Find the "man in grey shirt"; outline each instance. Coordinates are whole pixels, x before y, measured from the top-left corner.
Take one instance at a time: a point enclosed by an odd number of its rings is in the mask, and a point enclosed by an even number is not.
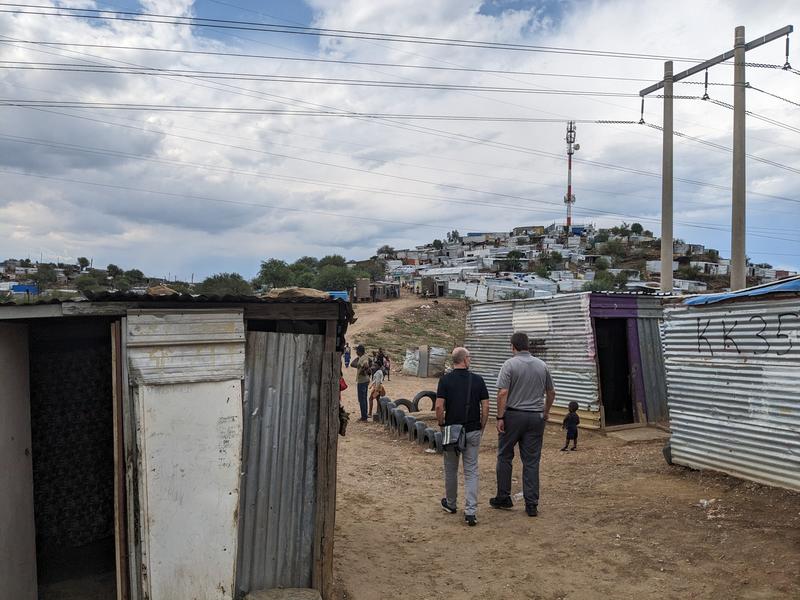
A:
[[[511,337],[511,348],[513,356],[502,365],[497,382],[497,414],[498,450],[496,471],[497,483],[497,495],[489,501],[493,508],[513,508],[511,496],[512,464],[514,456],[514,447],[518,444],[523,466],[523,491],[527,515],[533,517],[538,516],[539,488],[539,466],[545,425],[555,398],[555,392],[551,376],[546,364],[529,353],[529,338],[524,332],[516,332]]]

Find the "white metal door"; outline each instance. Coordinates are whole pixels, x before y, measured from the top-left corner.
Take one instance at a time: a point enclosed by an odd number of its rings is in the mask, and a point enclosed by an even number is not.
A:
[[[0,426],[0,583],[3,597],[25,600],[36,600],[37,594],[35,534],[30,419],[28,352],[28,334],[26,325],[0,323]]]
[[[242,434],[242,381],[244,374],[244,325],[242,311],[184,311],[157,310],[128,312],[126,347],[136,426],[137,486],[141,596],[150,600],[189,598],[197,600],[228,600],[233,599],[238,532],[238,516]]]

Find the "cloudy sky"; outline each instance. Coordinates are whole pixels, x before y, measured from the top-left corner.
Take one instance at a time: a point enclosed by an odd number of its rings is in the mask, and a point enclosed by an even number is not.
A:
[[[660,221],[661,132],[646,125],[591,122],[640,120],[639,90],[662,78],[664,57],[676,58],[676,72],[732,47],[734,26],[745,25],[748,40],[799,21],[796,1],[676,1],[648,0],[305,0],[132,0],[37,2],[32,4],[514,44],[631,53],[639,58],[399,42],[348,34],[344,37],[277,33],[254,25],[198,27],[142,22],[143,17],[112,12],[82,14],[119,17],[113,20],[0,12],[0,98],[51,103],[43,106],[0,106],[0,257],[94,258],[95,264],[142,268],[147,274],[198,278],[231,269],[253,277],[262,258],[340,253],[350,258],[367,258],[383,243],[406,248],[458,231],[507,230],[518,225],[563,221],[566,174],[564,151],[565,120],[579,120],[574,182],[576,220],[602,226],[637,221],[658,233]],[[747,109],[771,120],[747,119],[748,255],[756,262],[800,269],[800,118],[800,76],[777,69],[748,67]],[[730,252],[731,109],[697,99],[675,99],[675,130],[714,145],[676,137],[675,236]],[[710,98],[732,103],[733,67],[722,65],[709,70]],[[784,64],[784,41],[777,41],[748,53],[748,63]],[[663,100],[653,96],[645,101],[645,121],[660,125]],[[398,115],[480,117],[505,120],[412,120]],[[678,96],[702,97],[703,85],[675,85]],[[800,69],[800,37],[792,40],[792,64]],[[329,114],[345,112],[395,116],[353,118]],[[187,107],[227,110],[223,112],[186,112]]]

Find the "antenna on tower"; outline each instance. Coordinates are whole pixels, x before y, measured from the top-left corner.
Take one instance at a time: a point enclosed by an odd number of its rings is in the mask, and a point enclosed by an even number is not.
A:
[[[567,192],[563,199],[566,206],[566,235],[570,236],[572,221],[572,206],[575,202],[576,198],[572,191],[572,157],[574,153],[580,149],[580,145],[575,143],[576,137],[576,126],[575,121],[568,121],[567,126],[566,138],[568,161],[568,169]]]

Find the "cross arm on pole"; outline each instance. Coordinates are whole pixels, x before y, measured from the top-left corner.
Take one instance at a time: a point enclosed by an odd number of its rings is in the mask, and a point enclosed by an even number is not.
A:
[[[703,71],[712,66],[733,58],[734,54],[734,50],[729,50],[715,57],[674,75],[673,82],[681,80]],[[788,25],[784,27],[761,37],[755,39],[745,44],[745,51],[750,50],[780,38],[793,32],[793,25]],[[664,80],[641,90],[638,94],[643,97],[651,93],[664,87]]]

